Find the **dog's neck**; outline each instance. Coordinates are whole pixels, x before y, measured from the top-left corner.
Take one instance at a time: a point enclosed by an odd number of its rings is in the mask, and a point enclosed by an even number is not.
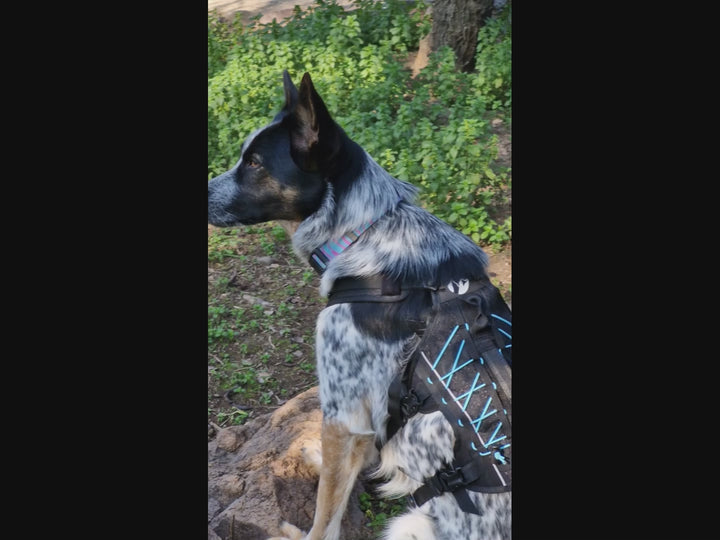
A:
[[[359,227],[348,231],[343,235],[333,241],[326,242],[319,247],[313,250],[308,260],[310,264],[319,274],[323,274],[328,264],[353,244],[366,231],[377,221],[386,215],[382,214],[363,224]],[[399,204],[402,199],[398,198],[395,205]]]
[[[427,283],[442,282],[463,278],[474,279],[482,275],[487,264],[487,255],[468,238],[413,203],[419,191],[413,185],[395,178],[378,164],[363,150],[352,142],[358,148],[352,152],[352,161],[340,177],[329,180],[327,190],[319,209],[302,221],[292,239],[294,251],[301,259],[307,261],[314,250],[330,242],[335,242],[351,231],[362,227],[381,216],[352,246],[330,262],[322,275],[319,292],[321,296],[327,296],[335,280],[341,277],[367,277],[382,273],[396,279]],[[429,240],[424,233],[430,226],[433,230],[433,238]],[[468,275],[466,268],[478,268],[477,275]],[[401,220],[396,214],[402,214]]]
[[[336,178],[328,179],[326,193],[319,209],[300,223],[292,239],[294,249],[297,255],[307,261],[312,252],[324,245],[341,239],[349,232],[359,230],[363,231],[371,224],[395,208],[400,200],[411,202],[415,200],[417,193],[417,188],[392,176],[373,160],[371,156],[355,143],[348,140],[346,146],[346,170]]]
[[[362,228],[395,208],[400,199],[410,202],[416,200],[417,188],[393,177],[371,158],[372,157],[354,142],[347,140],[343,156],[346,166],[345,170],[336,177],[327,179],[327,190],[320,208],[301,223],[293,237],[293,247],[298,255],[306,260],[312,251],[324,244],[341,238],[349,231]]]

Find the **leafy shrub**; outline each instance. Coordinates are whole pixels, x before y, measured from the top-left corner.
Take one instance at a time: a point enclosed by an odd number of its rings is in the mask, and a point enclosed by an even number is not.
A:
[[[477,89],[485,95],[495,99],[491,104],[492,108],[503,107],[511,108],[511,21],[510,10],[508,6],[502,17],[489,19],[479,32],[476,59],[477,77],[476,81]]]
[[[501,245],[511,238],[511,218],[496,222],[491,216],[509,215],[510,170],[497,165],[497,136],[493,134],[491,120],[500,118],[509,126],[511,114],[510,27],[509,7],[498,19],[489,21],[479,34],[477,53],[477,72],[468,74],[455,71],[453,52],[446,47],[431,55],[429,64],[415,79],[404,65],[408,51],[417,50],[419,41],[431,28],[424,2],[356,0],[347,12],[333,0],[318,0],[306,10],[296,7],[292,16],[279,23],[259,24],[257,17],[246,26],[224,23],[213,13],[208,14],[208,179],[229,169],[237,160],[241,143],[248,134],[267,123],[283,105],[282,72],[286,68],[295,82],[307,71],[311,73],[315,84],[336,121],[389,172],[420,187],[422,205],[483,245]]]

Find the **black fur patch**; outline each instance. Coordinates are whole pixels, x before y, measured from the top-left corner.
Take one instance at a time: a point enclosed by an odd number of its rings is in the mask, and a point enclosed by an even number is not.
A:
[[[411,292],[408,297],[401,301],[393,303],[375,303],[367,302],[350,304],[354,323],[360,331],[367,335],[384,341],[393,342],[406,339],[415,334],[420,335],[427,324],[432,304],[430,290],[416,289]]]

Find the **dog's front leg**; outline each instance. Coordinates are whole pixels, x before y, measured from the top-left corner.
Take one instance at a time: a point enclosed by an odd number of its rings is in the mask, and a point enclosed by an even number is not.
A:
[[[323,420],[321,434],[321,447],[322,462],[319,466],[320,474],[313,525],[310,531],[306,536],[295,526],[284,522],[281,529],[285,537],[275,537],[267,540],[339,540],[341,521],[357,477],[373,450],[374,434],[352,434],[346,425],[336,420]]]
[[[359,473],[365,464],[373,448],[372,443],[374,438],[373,434],[354,434],[343,424],[335,420],[323,420],[321,437],[322,445],[322,463],[313,526],[305,540],[338,540],[340,536],[340,524],[346,508],[349,497]]]

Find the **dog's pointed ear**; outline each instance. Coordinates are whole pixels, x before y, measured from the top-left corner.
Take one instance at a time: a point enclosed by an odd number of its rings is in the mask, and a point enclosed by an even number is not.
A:
[[[291,153],[294,160],[301,169],[312,172],[322,172],[326,174],[331,174],[337,156],[341,147],[341,130],[331,117],[323,101],[315,89],[309,73],[305,73],[301,81],[296,104],[291,110]],[[288,92],[286,85],[286,101]]]
[[[292,110],[296,105],[298,101],[298,91],[296,87],[292,81],[289,74],[287,70],[283,70],[283,78],[285,101],[285,108],[288,110]]]

